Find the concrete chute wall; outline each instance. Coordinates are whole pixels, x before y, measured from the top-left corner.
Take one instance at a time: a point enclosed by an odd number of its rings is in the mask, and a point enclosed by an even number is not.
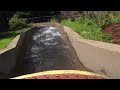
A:
[[[7,48],[0,50],[0,78],[9,77],[9,74],[10,76],[16,64],[16,62],[20,48],[23,40],[24,34],[23,32],[23,34],[16,36],[12,41],[7,47]]]
[[[75,32],[68,27],[64,26],[64,29],[63,26],[61,24],[55,23],[43,23],[39,24],[40,23],[33,25],[36,26],[51,25],[57,27],[57,28],[61,28],[65,32],[71,43],[71,44],[75,50],[80,62],[87,68],[94,72],[99,74],[104,75],[110,78],[120,78],[120,68],[119,70],[120,62],[120,45],[113,44],[102,42],[91,40],[83,39]],[[18,60],[22,57],[22,53],[20,53],[24,51],[25,44],[26,45],[29,41],[29,36],[31,36],[34,32],[34,30],[29,30],[27,32],[17,36],[14,39],[8,47],[2,50],[0,50],[0,76],[3,75],[8,75],[14,72],[14,68],[18,65],[21,65],[22,62]],[[16,71],[18,70],[17,68]]]
[[[76,52],[76,53],[79,58],[80,62],[82,62],[85,67],[93,71],[93,72],[107,76],[107,77],[117,79],[115,78],[120,78],[120,68],[119,70],[120,64],[120,45],[112,44],[98,41],[83,39],[75,32],[68,27],[64,26],[64,30],[69,38],[70,41]]]

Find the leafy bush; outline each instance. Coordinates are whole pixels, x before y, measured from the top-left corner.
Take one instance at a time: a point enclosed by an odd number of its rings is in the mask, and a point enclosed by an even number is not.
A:
[[[26,18],[31,17],[31,13],[29,12],[19,12],[15,13],[13,17],[22,18]]]
[[[79,33],[82,37],[86,39],[90,39],[99,41],[112,42],[112,36],[109,34],[105,34],[100,31],[101,29],[101,27],[97,24],[91,20],[87,18],[80,17],[75,20],[77,21],[71,21],[70,19],[66,20],[62,20],[61,22],[62,24],[70,27],[75,31]]]
[[[13,17],[9,20],[10,31],[11,30],[15,31],[17,30],[24,29],[22,28],[27,28],[28,26],[27,20],[21,18]]]
[[[14,38],[18,35],[31,29],[29,28],[24,28],[24,29],[16,31],[12,31],[1,33],[0,32],[0,36],[3,36],[1,37],[0,38],[0,50],[7,47]]]
[[[120,11],[80,11],[78,15],[79,15],[78,18],[75,18],[75,21],[71,21],[70,19],[63,19],[61,22],[62,24],[70,27],[75,31],[79,33],[83,38],[95,40],[108,42],[112,42],[113,40],[111,39],[113,39],[111,34],[106,34],[101,32],[101,29],[107,25],[114,23],[120,23]]]
[[[82,11],[84,12],[80,13],[80,16],[88,18],[94,22],[102,28],[103,27],[107,25],[112,23],[116,23],[120,22],[120,11]]]
[[[52,22],[57,22],[57,19],[58,18],[54,17],[49,20]]]

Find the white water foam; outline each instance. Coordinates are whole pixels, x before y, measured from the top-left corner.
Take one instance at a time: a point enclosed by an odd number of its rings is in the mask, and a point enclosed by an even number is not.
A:
[[[38,32],[37,35],[33,36],[33,40],[35,40],[41,36]]]
[[[43,35],[46,34],[51,34],[53,36],[60,36],[62,35],[58,32],[56,27],[49,27],[48,30],[44,31],[43,34]]]
[[[48,46],[49,45],[55,45],[59,42],[53,42],[53,41],[56,37],[60,37],[61,35],[58,31],[56,27],[45,27],[43,32],[41,33],[43,34],[37,33],[33,36],[33,40],[38,41],[36,42],[41,42]],[[45,36],[45,38],[39,41],[36,40],[40,37],[42,37]]]

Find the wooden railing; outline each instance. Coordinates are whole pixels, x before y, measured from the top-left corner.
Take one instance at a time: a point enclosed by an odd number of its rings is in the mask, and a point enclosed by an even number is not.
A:
[[[51,18],[56,17],[58,16],[56,15],[52,16],[43,16],[30,18],[23,18],[26,19],[28,20],[28,22],[38,23],[43,22],[49,22]]]

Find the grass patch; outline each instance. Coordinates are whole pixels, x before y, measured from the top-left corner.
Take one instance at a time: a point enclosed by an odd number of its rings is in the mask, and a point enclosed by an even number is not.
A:
[[[20,34],[29,30],[31,28],[29,27],[30,28],[25,28],[21,30],[16,31],[12,31],[1,33],[0,34],[0,50],[6,48],[15,37]]]
[[[66,19],[65,21],[65,19],[61,21],[62,24],[67,26],[71,28],[82,36],[83,38],[88,39],[100,41],[107,42],[111,43],[112,41],[112,36],[109,34],[105,34],[100,31],[101,30],[101,26],[97,24],[92,20],[88,19],[90,18],[82,17],[77,18],[75,21],[73,21],[69,20],[71,19]]]
[[[82,36],[83,38],[88,39],[99,41],[107,42],[109,43],[113,43],[113,39],[111,34],[106,34],[101,32],[101,29],[107,25],[115,23],[120,23],[120,11],[83,11],[78,14],[79,16],[75,18],[74,19],[76,20],[72,21],[68,18],[70,18],[70,16],[65,19],[63,19],[61,20],[61,24],[65,25],[71,28]],[[55,17],[51,19],[51,22],[57,22],[57,20]]]
[[[0,42],[0,50],[7,47],[10,42],[11,42],[13,38],[3,38],[5,39],[1,39]]]

